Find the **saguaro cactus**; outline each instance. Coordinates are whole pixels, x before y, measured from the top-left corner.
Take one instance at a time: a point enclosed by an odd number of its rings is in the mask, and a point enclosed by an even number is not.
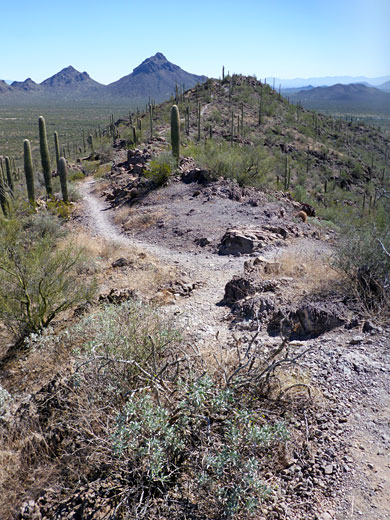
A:
[[[3,212],[4,216],[8,216],[8,203],[6,194],[6,190],[2,175],[0,175],[0,205]]]
[[[201,109],[200,104],[198,101],[197,108],[197,141],[200,141],[201,125],[200,126],[201,113]]]
[[[31,147],[30,143],[27,138],[24,142],[24,168],[29,202],[33,207],[35,204],[35,191],[34,182],[33,165],[31,151]]]
[[[51,181],[51,170],[50,159],[47,140],[46,127],[45,120],[41,115],[39,118],[39,131],[40,147],[41,161],[43,172],[46,190],[48,197],[52,197],[53,193]]]
[[[63,200],[66,204],[69,202],[67,186],[67,171],[66,160],[64,157],[60,157],[58,165],[59,176],[60,178],[61,188]]]
[[[14,187],[11,169],[11,163],[9,157],[5,157],[6,174],[7,178],[7,182],[9,189],[10,195],[13,196],[14,191]]]
[[[180,119],[179,110],[177,105],[173,105],[171,109],[171,135],[172,153],[175,158],[179,161],[180,151]]]
[[[60,149],[58,133],[56,130],[54,133],[55,152],[56,156],[56,161],[57,169],[58,171],[58,166],[60,155]]]
[[[150,139],[154,138],[153,137],[153,108],[152,104],[149,103],[149,110],[150,134]]]

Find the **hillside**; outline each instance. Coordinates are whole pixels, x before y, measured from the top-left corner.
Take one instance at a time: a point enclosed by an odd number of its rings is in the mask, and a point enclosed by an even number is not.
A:
[[[62,204],[58,175],[52,177],[56,200],[47,201],[42,183],[37,182],[37,203],[33,212],[26,212],[24,180],[15,178],[14,199],[21,202],[16,219],[2,217],[0,263],[32,257],[18,272],[31,274],[31,294],[41,294],[69,274],[65,288],[77,292],[95,279],[97,292],[56,315],[50,326],[20,345],[7,327],[16,317],[1,303],[13,301],[12,279],[0,269],[1,348],[0,353],[0,436],[4,441],[0,479],[0,516],[6,520],[94,518],[98,519],[247,520],[250,516],[264,520],[386,520],[389,511],[390,473],[388,464],[390,395],[387,256],[389,223],[387,154],[390,138],[377,129],[352,121],[335,119],[294,106],[269,87],[251,77],[236,76],[208,81],[176,96],[181,118],[181,149],[179,159],[173,158],[170,142],[172,100],[128,114],[95,131],[85,152],[81,141],[65,143],[73,204]],[[79,244],[85,251],[79,262],[64,273],[54,267],[77,257]],[[377,266],[384,266],[384,278],[377,277]],[[359,233],[368,225],[369,240]],[[14,312],[24,311],[18,298]]]
[[[301,91],[291,95],[291,100],[302,103],[303,106],[309,109],[325,110],[333,112],[341,111],[346,112],[355,112],[359,111],[364,112],[385,114],[390,115],[390,95],[382,89],[373,87],[359,83],[346,85],[338,84],[328,87],[317,87],[309,90]]]
[[[32,104],[57,103],[61,105],[74,102],[101,105],[105,103],[124,104],[131,103],[133,107],[137,103],[142,104],[153,98],[158,101],[162,101],[174,94],[176,85],[187,89],[206,80],[206,76],[198,76],[187,72],[167,60],[160,52],[143,62],[130,74],[109,85],[100,84],[91,78],[87,72],[80,72],[70,65],[37,85],[30,77],[22,82],[14,81],[11,86],[4,82],[0,82],[0,104],[4,106],[21,104],[25,105]]]
[[[388,81],[387,81],[379,86],[377,87],[381,90],[388,92],[390,91],[390,80]]]

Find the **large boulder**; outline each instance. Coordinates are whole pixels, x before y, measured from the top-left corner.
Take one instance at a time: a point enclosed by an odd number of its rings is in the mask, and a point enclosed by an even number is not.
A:
[[[288,232],[286,228],[279,226],[265,226],[261,229],[245,228],[232,228],[227,230],[221,240],[218,253],[223,255],[251,254],[262,250],[265,246],[274,241],[279,240],[284,240],[288,237]]]
[[[226,305],[231,305],[236,302],[244,299],[259,293],[268,292],[272,292],[276,290],[279,284],[276,280],[262,280],[261,278],[245,274],[242,276],[235,276],[226,284],[223,302]]]

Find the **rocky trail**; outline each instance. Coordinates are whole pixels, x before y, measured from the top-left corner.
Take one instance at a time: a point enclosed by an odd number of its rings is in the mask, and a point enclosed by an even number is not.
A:
[[[189,337],[204,344],[214,343],[217,337],[222,338],[226,341],[229,334],[228,324],[224,319],[227,309],[216,304],[223,299],[225,285],[242,267],[244,260],[240,258],[234,258],[208,254],[202,255],[195,255],[190,252],[180,252],[167,248],[162,244],[127,236],[119,231],[110,218],[112,212],[105,201],[93,194],[94,181],[88,181],[82,188],[83,195],[88,227],[93,234],[126,247],[130,250],[135,248],[147,252],[166,265],[172,266],[177,272],[180,279],[184,280],[197,287],[190,298],[180,298],[170,302],[170,311],[181,326],[185,328]]]
[[[304,431],[313,453],[305,460],[299,460],[299,454],[293,455],[281,477],[287,492],[278,503],[279,518],[294,520],[309,518],[346,520],[351,519],[384,520],[390,517],[390,329],[370,324],[361,320],[356,327],[341,327],[326,331],[317,338],[294,342],[298,348],[312,347],[302,362],[302,369],[310,373],[310,382],[321,394],[321,403],[310,417],[310,421],[297,419],[295,427]],[[123,232],[111,220],[116,210],[94,191],[94,181],[87,181],[82,188],[85,222],[91,233],[130,248],[144,250],[165,264],[173,266],[180,277],[192,285],[193,290],[185,298],[177,295],[163,308],[164,312],[171,313],[186,332],[187,338],[199,347],[212,349],[228,343],[234,331],[245,331],[245,326],[235,328],[229,308],[217,304],[223,299],[226,283],[244,270],[244,263],[252,258],[247,255],[217,255],[211,246],[224,234],[218,220],[220,215],[226,226],[226,211],[231,219],[241,224],[258,217],[261,212],[267,213],[263,206],[252,213],[253,206],[245,207],[236,201],[234,215],[232,211],[231,200],[215,196],[213,205],[214,219],[208,215],[207,190],[199,194],[192,184],[188,194],[181,182],[165,189],[164,199],[157,193],[150,195],[137,210],[151,212],[158,208],[164,219],[146,229]],[[319,241],[314,230],[301,232],[286,244],[278,241],[265,248],[263,255],[271,261],[279,258],[281,253],[296,252],[315,255],[329,250],[326,240]],[[201,230],[209,239],[206,247],[192,247]],[[262,331],[261,336],[265,345],[275,345],[278,339]],[[198,214],[198,220],[183,221],[183,210],[188,215]],[[184,232],[180,227],[192,227]],[[212,236],[218,230],[219,237]]]

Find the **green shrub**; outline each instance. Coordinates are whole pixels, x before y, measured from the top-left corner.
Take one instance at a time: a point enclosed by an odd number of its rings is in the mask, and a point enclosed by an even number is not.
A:
[[[239,355],[237,364],[227,365],[221,374],[208,375],[196,352],[182,344],[178,333],[160,311],[133,299],[118,305],[105,305],[58,335],[47,329],[40,335],[33,335],[28,339],[36,349],[55,350],[58,346],[75,347],[75,370],[66,385],[67,393],[56,394],[62,407],[55,426],[65,433],[63,447],[67,468],[62,487],[78,488],[80,471],[110,483],[110,494],[105,497],[107,510],[113,507],[118,518],[162,518],[171,505],[175,503],[174,518],[185,518],[188,504],[194,504],[194,513],[201,518],[243,518],[258,517],[262,502],[270,492],[263,480],[265,466],[282,450],[289,435],[285,424],[266,417],[261,397],[266,370],[258,355],[250,365]],[[257,347],[246,349],[250,360]]]
[[[168,182],[170,177],[176,166],[176,159],[169,154],[161,154],[154,159],[150,162],[149,169],[145,172],[145,176],[153,182],[157,187],[166,185]]]
[[[72,170],[69,172],[68,179],[71,182],[78,180],[82,180],[85,179],[85,174],[82,172],[78,170]]]
[[[108,386],[116,387],[118,391],[129,390],[128,386],[142,371],[147,369],[148,364],[152,362],[153,368],[148,368],[155,372],[160,361],[166,354],[166,349],[179,340],[179,334],[174,328],[163,320],[153,308],[136,300],[130,300],[120,305],[107,305],[84,319],[74,329],[72,333],[81,343],[81,354],[87,358],[91,356],[99,356],[98,367],[101,377],[106,378]],[[115,362],[120,359],[124,362]]]
[[[181,399],[174,413],[166,406],[158,405],[149,393],[133,395],[119,415],[114,435],[113,449],[116,456],[127,459],[128,465],[132,470],[132,478],[136,481],[148,483],[148,489],[159,494],[176,480],[185,467],[194,476],[198,503],[203,500],[224,518],[233,518],[236,514],[245,513],[247,518],[256,513],[262,500],[267,496],[268,490],[260,478],[260,459],[272,447],[289,437],[284,423],[265,424],[259,412],[246,404],[234,389],[220,388],[208,375],[192,381],[183,381],[180,388]]]
[[[192,145],[187,148],[187,154],[195,158],[198,165],[203,168],[208,169],[214,178],[221,176],[228,178],[236,179],[240,185],[249,185],[260,186],[265,182],[267,174],[273,171],[274,167],[274,160],[265,150],[261,145],[255,146],[236,146],[232,147],[225,141],[209,140],[204,144]]]
[[[335,266],[345,274],[355,293],[366,308],[370,311],[388,310],[390,303],[390,234],[389,227],[383,230],[378,230],[372,225],[367,225],[359,230],[355,228],[346,230],[342,233],[339,245],[336,251]]]
[[[20,218],[3,221],[0,230],[0,317],[4,323],[17,337],[22,338],[32,332],[38,332],[49,325],[59,313],[89,299],[93,293],[93,285],[87,286],[80,280],[78,271],[83,262],[83,251],[69,246],[56,249],[56,240],[61,232],[54,219],[47,216],[39,216],[26,219]]]

